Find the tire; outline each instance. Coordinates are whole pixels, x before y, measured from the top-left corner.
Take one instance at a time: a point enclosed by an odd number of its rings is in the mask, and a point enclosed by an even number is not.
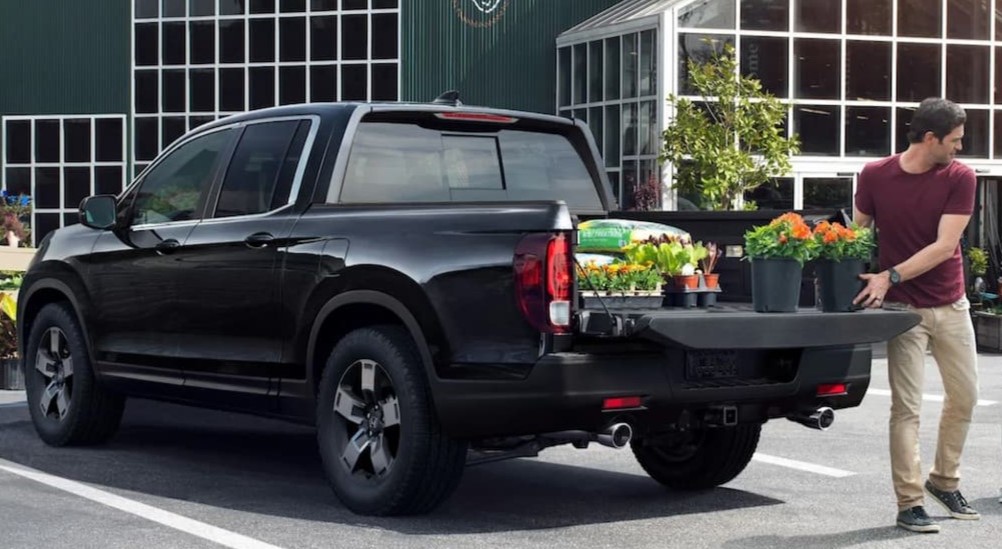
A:
[[[25,385],[30,414],[37,433],[44,442],[53,446],[87,445],[103,443],[110,439],[118,429],[124,408],[125,398],[102,389],[96,378],[90,360],[85,338],[73,310],[66,303],[52,303],[43,307],[27,331],[29,335],[25,359]]]
[[[655,480],[670,488],[678,490],[695,490],[712,488],[727,483],[743,471],[755,453],[761,432],[761,424],[749,424],[728,428],[701,429],[683,443],[671,446],[663,445],[644,445],[642,440],[631,442],[632,450],[641,467]]]
[[[326,475],[335,494],[353,512],[364,515],[408,515],[426,513],[444,501],[456,489],[465,466],[466,444],[444,434],[436,417],[423,367],[416,348],[408,333],[397,326],[378,326],[351,331],[337,344],[328,359],[321,380],[317,405],[318,444]]]

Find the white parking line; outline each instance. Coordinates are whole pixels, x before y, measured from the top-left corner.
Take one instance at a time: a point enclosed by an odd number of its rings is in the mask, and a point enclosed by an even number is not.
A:
[[[873,388],[869,388],[866,394],[871,394],[881,396],[891,396],[891,391],[889,390]],[[944,395],[927,394],[923,394],[923,400],[929,401],[940,402],[944,401]],[[979,406],[992,406],[998,404],[998,401],[978,399],[977,404]]]
[[[73,481],[44,473],[0,458],[0,470],[40,483],[169,527],[234,549],[281,549],[276,546],[154,507]]]
[[[760,462],[823,475],[838,478],[843,478],[855,475],[856,473],[848,471],[790,459],[758,453],[755,453],[752,459]]]

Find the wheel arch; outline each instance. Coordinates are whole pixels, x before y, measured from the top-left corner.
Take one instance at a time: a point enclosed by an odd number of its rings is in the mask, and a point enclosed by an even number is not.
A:
[[[79,297],[83,292],[84,286],[75,273],[60,273],[61,277],[47,277],[32,283],[19,297],[19,303],[16,323],[18,340],[18,351],[23,361],[25,356],[25,346],[30,336],[29,328],[43,307],[53,303],[68,303],[84,335],[91,364],[95,364],[92,342],[88,324],[85,320],[89,303]]]

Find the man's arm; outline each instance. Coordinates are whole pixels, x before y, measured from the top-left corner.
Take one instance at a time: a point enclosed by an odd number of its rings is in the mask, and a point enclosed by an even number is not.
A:
[[[897,265],[893,266],[900,276],[902,281],[918,277],[951,257],[959,244],[961,236],[969,221],[971,215],[946,214],[941,216],[938,227],[937,240],[917,252],[905,261]],[[891,285],[888,270],[877,274],[865,274],[860,277],[868,283],[854,301],[868,307],[881,305],[884,297]],[[863,214],[863,218],[870,217]]]
[[[863,213],[858,207],[854,206],[853,221],[856,224],[862,227],[870,227],[873,221],[873,217],[871,215]]]

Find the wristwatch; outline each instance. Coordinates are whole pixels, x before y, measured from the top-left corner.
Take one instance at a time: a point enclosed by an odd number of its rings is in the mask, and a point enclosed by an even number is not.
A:
[[[892,286],[896,286],[901,282],[901,278],[899,273],[892,267],[887,269],[889,275],[889,279]]]

